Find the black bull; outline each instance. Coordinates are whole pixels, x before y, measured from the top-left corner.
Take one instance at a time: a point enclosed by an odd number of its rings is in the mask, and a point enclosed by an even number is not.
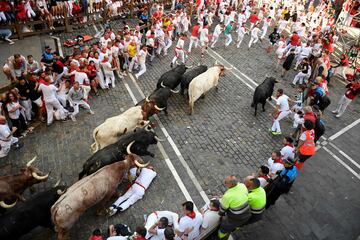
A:
[[[273,93],[274,89],[275,83],[277,83],[276,79],[272,77],[266,77],[266,78],[261,84],[256,87],[253,97],[253,101],[251,105],[251,106],[255,108],[255,112],[254,114],[256,117],[257,111],[257,106],[259,102],[260,104],[261,102],[263,111],[265,111],[265,107],[266,99],[272,100],[271,99],[271,97]]]
[[[184,64],[182,64],[175,67],[175,68],[168,71],[163,74],[162,75],[158,81],[156,87],[156,89],[160,89],[160,88],[165,86],[168,87],[173,90],[180,84],[182,77],[182,76],[185,72],[187,68]]]
[[[6,212],[0,219],[0,239],[16,239],[25,234],[29,232],[36,227],[40,226],[48,228],[52,228],[51,215],[50,211],[51,207],[58,199],[66,187],[64,186],[58,186],[49,190],[39,193],[32,198],[23,203],[19,203],[12,209]]]
[[[149,130],[145,129],[139,129],[139,128],[131,132],[127,133],[121,136],[119,140],[115,143],[108,146],[98,151],[94,154],[85,162],[83,166],[83,170],[79,174],[79,179],[83,178],[85,175],[89,175],[95,172],[101,168],[112,163],[122,160],[124,155],[129,154],[129,151],[140,156],[150,155],[150,156],[154,157],[154,154],[146,150],[152,144],[157,144],[158,139],[155,133]]]
[[[190,82],[196,77],[202,73],[204,73],[209,68],[205,65],[201,65],[189,70],[183,74],[181,81],[181,90],[180,90],[182,95],[184,94],[184,90],[187,89],[188,89]]]

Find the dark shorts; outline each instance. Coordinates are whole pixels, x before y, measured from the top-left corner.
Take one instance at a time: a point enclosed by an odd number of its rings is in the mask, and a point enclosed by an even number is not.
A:
[[[299,154],[298,159],[299,157],[299,162],[304,162],[313,155],[305,155]]]
[[[235,219],[233,218],[229,218],[227,215],[223,217],[220,223],[220,228],[219,230],[223,233],[230,233],[236,230],[236,228],[237,228],[243,225],[250,219],[251,215],[250,211],[241,215],[241,217]]]

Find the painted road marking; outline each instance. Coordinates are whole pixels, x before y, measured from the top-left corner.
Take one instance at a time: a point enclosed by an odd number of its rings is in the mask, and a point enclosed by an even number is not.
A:
[[[155,115],[154,118],[158,121],[160,129],[161,129],[164,135],[173,149],[180,161],[180,162],[185,169],[191,180],[205,203],[208,203],[210,200],[203,189],[202,188],[199,182],[196,178],[194,174],[185,160],[182,155],[175,143],[171,137],[168,133],[158,116]],[[146,97],[137,83],[135,79],[131,73],[129,73],[130,78],[134,84],[141,96],[144,98]]]
[[[217,53],[210,49],[209,53],[210,56],[219,61],[232,68],[234,68],[230,70],[229,70],[233,75],[239,79],[245,84],[252,90],[254,91],[254,87],[250,85],[250,83],[257,86],[257,83],[249,77],[240,71],[226,60]],[[317,145],[316,148],[317,151],[322,148],[328,152],[337,161],[352,173],[358,178],[360,179],[360,177],[358,173],[327,148],[324,146]],[[341,130],[339,132],[328,138],[328,140],[333,140],[335,139],[353,127],[357,125],[360,121],[360,119],[358,119],[358,120],[349,125]],[[353,164],[357,167],[359,168],[359,164],[357,163],[350,157],[345,153],[338,148],[333,144],[332,145],[337,151],[346,158]],[[246,81],[235,73],[234,74],[233,69],[243,75],[243,76],[248,80]],[[275,107],[273,103],[268,102],[274,107]],[[210,53],[210,51],[214,53],[214,54]],[[214,57],[215,54],[218,57]]]
[[[338,162],[349,171],[357,178],[360,180],[360,174],[355,171],[349,166],[344,162],[336,155],[326,147],[324,146],[323,145],[323,149],[327,152]]]
[[[157,145],[162,155],[165,162],[176,181],[186,200],[194,202],[191,197],[183,182],[177,172],[168,156],[165,151],[161,142],[158,142]],[[133,92],[129,86],[125,81],[121,81],[124,83],[125,87],[130,95],[134,104],[137,104],[138,102]],[[140,91],[139,92],[141,96],[143,96],[145,95]],[[133,76],[129,73],[130,78],[133,78]],[[194,204],[197,209],[195,202]]]
[[[329,145],[333,147],[335,149],[342,155],[347,159],[354,165],[358,168],[360,169],[360,164],[359,164],[353,159],[348,155],[340,149],[334,144],[330,142]]]
[[[339,131],[328,138],[328,139],[332,141],[333,140],[337,138],[355,126],[360,123],[360,119],[357,120],[349,125],[345,127]]]

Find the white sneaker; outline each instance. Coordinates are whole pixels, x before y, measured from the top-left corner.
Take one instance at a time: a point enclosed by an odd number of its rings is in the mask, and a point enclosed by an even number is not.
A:
[[[95,113],[91,110],[90,109],[89,114],[93,115]]]
[[[338,111],[335,110],[331,112],[334,114],[338,114]]]
[[[115,215],[117,213],[117,209],[113,207],[110,207],[108,210],[108,215],[111,216]]]
[[[338,114],[334,117],[339,118],[342,116]]]
[[[76,120],[75,116],[71,115],[70,116],[71,120],[74,122],[76,122]]]

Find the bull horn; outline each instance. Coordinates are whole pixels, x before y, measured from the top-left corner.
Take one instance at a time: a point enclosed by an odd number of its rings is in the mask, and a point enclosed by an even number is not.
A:
[[[163,83],[163,80],[161,83],[161,87],[163,88],[167,88],[166,87]]]
[[[192,65],[186,65],[184,66],[188,69],[190,69],[194,66]]]
[[[217,59],[214,64],[215,65],[219,64],[218,63]]]
[[[150,101],[147,96],[145,99],[146,102],[150,102]]]
[[[26,164],[27,167],[31,166],[31,164],[35,161],[37,157],[36,156]]]
[[[130,150],[131,146],[133,145],[135,141],[133,141],[127,146],[126,151],[128,152],[126,153],[130,155],[131,154],[132,154]]]
[[[180,90],[176,90],[178,91],[171,89],[170,90],[171,92],[176,94],[180,92]]]
[[[17,202],[17,199],[13,204],[9,204],[11,205],[5,203],[4,201],[0,201],[0,206],[3,208],[7,209],[11,208],[15,206]]]
[[[144,168],[148,166],[149,164],[149,162],[145,164],[142,164],[137,161],[136,159],[134,162],[136,166],[140,168]]]
[[[61,181],[61,177],[55,184],[53,187],[55,188],[55,187],[59,186],[59,185]]]
[[[159,142],[164,142],[165,140],[160,138],[156,136],[155,135],[155,139]]]
[[[39,176],[36,172],[32,172],[32,176],[36,179],[41,181],[47,179],[50,173],[47,174],[43,176]]]
[[[228,68],[224,66],[224,69],[228,70],[232,70],[234,68]]]
[[[162,108],[159,108],[155,103],[154,108],[159,111],[163,111],[166,107]]]
[[[66,189],[62,191],[59,189],[57,191],[58,196],[59,195],[61,195],[65,193],[66,191]]]

